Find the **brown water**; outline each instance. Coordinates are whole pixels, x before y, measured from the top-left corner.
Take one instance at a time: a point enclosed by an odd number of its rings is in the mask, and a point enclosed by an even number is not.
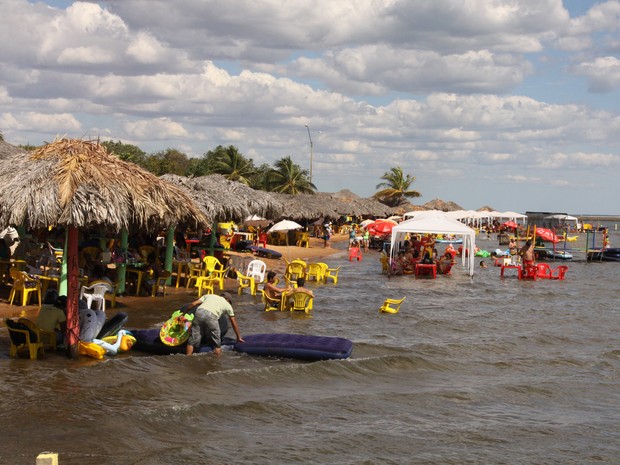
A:
[[[192,356],[150,356],[133,352],[99,361],[83,358],[75,362],[53,354],[40,361],[12,360],[0,353],[0,410],[2,416],[0,464],[32,464],[39,451],[59,451],[61,465],[118,464],[538,464],[620,464],[620,356],[618,294],[620,264],[570,261],[566,280],[528,282],[499,277],[499,268],[477,269],[473,281],[460,269],[434,280],[381,276],[377,252],[370,252],[359,262],[348,262],[344,255],[328,257],[329,265],[342,265],[339,285],[315,286],[316,298],[312,318],[263,311],[258,298],[234,296],[242,333],[284,332],[348,337],[356,343],[350,360],[308,363],[282,359],[258,358],[227,351],[220,359],[207,354]],[[130,312],[130,327],[156,327],[173,311],[152,298],[153,308]],[[381,315],[376,312],[386,297],[407,297],[398,315]],[[180,293],[168,306],[187,301],[190,296]],[[481,248],[496,249],[496,242],[481,242]]]

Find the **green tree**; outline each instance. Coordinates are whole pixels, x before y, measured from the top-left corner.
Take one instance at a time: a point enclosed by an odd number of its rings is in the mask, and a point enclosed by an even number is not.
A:
[[[206,157],[212,159],[207,164],[212,172],[224,175],[227,179],[245,184],[246,185],[251,185],[251,178],[255,170],[253,160],[245,157],[239,152],[237,148],[232,145],[225,147],[219,145],[212,153],[208,152]]]
[[[106,149],[109,152],[116,155],[121,160],[137,164],[142,167],[146,167],[147,154],[135,145],[127,144],[117,141],[118,142],[110,141],[105,141],[101,143]]]
[[[411,184],[415,181],[415,177],[410,175],[404,175],[401,167],[395,167],[381,177],[385,182],[379,183],[376,187],[379,191],[374,194],[375,198],[385,204],[391,206],[396,206],[405,201],[405,198],[414,198],[421,197],[421,193],[410,189]]]
[[[275,169],[270,170],[267,176],[267,183],[269,190],[281,193],[293,194],[312,193],[316,192],[316,187],[309,181],[309,172],[303,169],[298,165],[294,164],[290,156],[278,160],[275,164]]]
[[[250,179],[251,185],[254,189],[268,191],[270,190],[270,186],[268,181],[270,172],[273,170],[273,167],[266,163],[262,163],[259,167],[255,168],[254,172]]]
[[[158,152],[148,157],[146,163],[146,168],[150,171],[158,176],[165,174],[174,174],[184,176],[188,174],[190,162],[186,154],[176,149],[169,148],[164,151]]]

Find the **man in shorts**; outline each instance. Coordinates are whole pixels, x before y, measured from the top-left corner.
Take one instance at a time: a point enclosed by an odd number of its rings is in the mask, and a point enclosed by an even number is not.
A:
[[[237,338],[237,342],[244,342],[239,331],[233,309],[231,303],[231,295],[227,292],[219,296],[211,294],[206,294],[191,303],[191,307],[199,305],[195,312],[186,348],[186,355],[190,355],[204,343],[211,346],[215,355],[221,355],[221,348],[222,338],[227,329],[227,325],[226,316],[229,319]]]

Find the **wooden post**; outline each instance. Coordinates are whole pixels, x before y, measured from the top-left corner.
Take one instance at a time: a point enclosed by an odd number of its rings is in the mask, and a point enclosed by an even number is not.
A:
[[[128,233],[127,229],[123,228],[120,234],[120,247],[121,251],[125,256],[125,260],[120,263],[116,263],[117,273],[117,280],[119,283],[118,294],[124,294],[125,290],[126,272],[126,262],[128,242]]]
[[[166,248],[164,270],[171,272],[172,270],[173,261],[174,243],[174,239],[175,227],[173,226],[167,229]],[[167,280],[166,285],[170,285],[172,281],[171,277]]]
[[[78,231],[76,227],[70,226],[67,231],[66,253],[68,282],[67,297],[67,328],[66,332],[67,352],[68,357],[73,358],[78,358],[79,330],[78,299],[79,287],[79,282],[78,277],[79,273],[78,254]]]

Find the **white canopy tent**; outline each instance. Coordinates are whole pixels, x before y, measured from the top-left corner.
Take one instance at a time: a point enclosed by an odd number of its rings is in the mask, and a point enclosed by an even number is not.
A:
[[[563,224],[561,223],[567,224],[572,223],[575,228],[579,228],[579,219],[573,216],[565,214],[556,214],[544,217],[544,221],[549,221],[553,224]]]
[[[463,250],[469,250],[468,257],[464,252],[462,255],[462,266],[468,265],[470,276],[473,276],[474,270],[475,232],[474,230],[458,221],[451,218],[442,212],[434,211],[421,212],[412,219],[403,222],[393,228],[392,227],[391,246],[390,254],[393,261],[398,253],[400,243],[404,240],[406,234],[449,234],[463,237]]]

